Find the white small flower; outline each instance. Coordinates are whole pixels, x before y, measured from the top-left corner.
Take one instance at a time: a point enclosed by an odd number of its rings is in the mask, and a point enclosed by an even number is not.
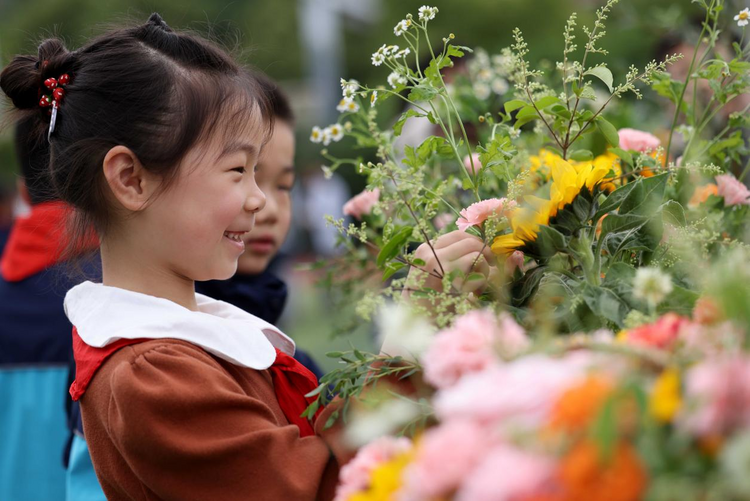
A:
[[[409,48],[405,48],[397,53],[394,57],[398,59],[403,58],[409,55],[411,51],[410,50]]]
[[[399,50],[399,46],[397,45],[391,45],[387,46],[383,52],[384,52],[385,56],[391,56],[396,54]]]
[[[331,139],[336,142],[340,141],[344,136],[344,131],[342,126],[338,124],[333,124],[328,127],[330,133]]]
[[[341,81],[342,92],[343,96],[348,98],[352,98],[358,89],[359,87],[359,82],[354,79],[347,81],[342,78]]]
[[[405,85],[407,82],[407,78],[403,75],[397,72],[393,72],[386,78],[390,86],[395,89],[400,85]]]
[[[491,71],[487,68],[481,68],[477,73],[477,77],[476,75],[477,80],[484,82],[486,82],[490,81],[493,75]]]
[[[380,66],[385,60],[385,56],[381,52],[377,52],[372,54],[371,60],[373,65],[376,66]]]
[[[746,8],[741,10],[738,15],[734,16],[734,20],[737,21],[738,26],[743,27],[747,25],[750,21],[750,8]]]
[[[509,136],[513,139],[517,139],[519,136],[520,138],[521,131],[520,129],[516,129],[515,127],[510,127],[509,130]]]
[[[371,107],[375,107],[374,106],[377,100],[378,94],[378,92],[377,91],[373,91],[371,95],[370,100]]]
[[[397,36],[401,36],[410,28],[412,23],[411,19],[404,19],[399,22],[394,28],[394,34]]]
[[[321,128],[315,125],[312,129],[310,137],[310,141],[314,143],[319,143],[323,140],[323,136]]]
[[[438,8],[434,7],[431,7],[424,5],[418,9],[419,17],[420,21],[428,21],[434,19],[436,14],[438,13]]]
[[[505,79],[498,77],[493,80],[491,86],[492,86],[492,90],[495,94],[502,95],[506,93],[509,89],[509,84]]]
[[[355,101],[350,97],[343,97],[337,106],[336,110],[342,113],[345,112],[355,112],[359,110],[359,107]]]
[[[332,139],[331,128],[330,126],[325,128],[324,128],[322,132],[322,141],[324,146],[328,146]]]
[[[330,167],[323,165],[321,168],[325,177],[323,178],[327,180],[332,178],[333,174],[333,172]]]
[[[476,82],[473,86],[474,93],[478,99],[483,100],[488,99],[491,94],[491,90],[489,86],[485,83],[481,82]]]
[[[633,293],[634,297],[644,300],[650,305],[655,306],[662,302],[668,294],[672,291],[673,287],[670,276],[662,272],[660,269],[651,267],[642,267],[637,270],[633,283]]]

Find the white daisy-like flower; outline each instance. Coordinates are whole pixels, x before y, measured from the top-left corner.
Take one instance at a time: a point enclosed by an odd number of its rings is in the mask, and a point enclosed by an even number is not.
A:
[[[396,72],[392,72],[387,78],[387,80],[390,86],[395,89],[400,85],[404,85],[408,82],[406,77],[400,73]]]
[[[323,134],[321,128],[315,125],[312,129],[310,137],[310,141],[314,143],[320,143],[323,139]]]
[[[371,95],[370,100],[371,107],[375,107],[374,106],[377,100],[378,94],[378,92],[377,91],[373,91]]]
[[[371,61],[374,66],[379,66],[385,61],[385,57],[383,53],[381,52],[375,52],[377,53],[373,53],[371,57]]]
[[[655,306],[662,302],[673,289],[672,281],[669,275],[654,267],[643,267],[638,269],[633,281],[633,293],[634,297],[644,300],[650,304]]]
[[[487,99],[491,96],[491,91],[490,86],[485,83],[481,82],[476,82],[473,86],[474,93],[478,99],[483,100]]]
[[[510,127],[509,130],[509,136],[513,139],[517,139],[519,136],[520,138],[521,131],[520,129],[516,129],[515,127]]]
[[[397,53],[394,57],[398,59],[403,58],[409,55],[411,52],[409,48],[405,48]]]
[[[336,108],[341,113],[349,111],[349,105],[354,102],[352,98],[350,97],[343,97],[340,101]]]
[[[342,92],[344,97],[348,98],[352,98],[356,92],[359,86],[359,82],[354,79],[348,81],[341,79]]]
[[[395,54],[399,51],[399,46],[397,45],[390,45],[384,50],[384,54],[387,56],[391,56]]]
[[[509,89],[509,84],[505,79],[498,77],[493,80],[491,85],[492,87],[492,91],[498,95],[502,95],[506,93]]]
[[[487,68],[483,68],[478,71],[476,76],[477,80],[484,82],[487,82],[491,80],[493,75],[492,71]]]
[[[394,28],[394,34],[397,36],[401,36],[410,28],[412,23],[411,19],[402,19]]]
[[[348,121],[344,123],[344,127],[345,131],[349,132],[353,129],[353,125],[352,122]]]
[[[737,21],[738,26],[743,27],[747,25],[750,21],[750,8],[745,8],[738,13],[738,15],[734,16],[734,20]]]
[[[419,19],[423,21],[428,21],[434,19],[438,12],[438,8],[424,5],[418,9]]]
[[[333,124],[328,127],[330,131],[331,139],[336,142],[340,141],[344,136],[344,131],[343,127],[339,124]]]
[[[330,126],[325,128],[322,131],[322,142],[324,146],[328,146],[330,143],[332,139],[331,127]]]
[[[346,109],[345,111],[353,113],[356,113],[360,109],[358,104],[354,101],[353,100],[349,100],[346,105]]]

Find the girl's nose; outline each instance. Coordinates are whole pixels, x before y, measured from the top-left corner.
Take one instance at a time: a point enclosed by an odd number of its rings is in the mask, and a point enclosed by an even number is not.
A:
[[[266,204],[266,198],[264,194],[257,185],[257,184],[253,182],[252,187],[245,202],[244,209],[249,212],[256,213],[262,210]]]
[[[271,193],[266,199],[265,205],[262,211],[258,215],[256,221],[257,225],[263,223],[268,224],[275,223],[278,218],[278,211],[279,207],[276,199]]]

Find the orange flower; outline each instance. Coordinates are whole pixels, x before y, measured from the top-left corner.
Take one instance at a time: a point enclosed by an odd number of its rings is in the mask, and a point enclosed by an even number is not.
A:
[[[647,474],[636,452],[630,444],[623,442],[616,445],[611,458],[603,458],[596,443],[589,441],[583,441],[572,448],[562,460],[559,473],[560,479],[564,492],[564,499],[572,501],[582,499],[617,501],[635,501],[641,498],[647,483]]]
[[[694,322],[704,325],[712,325],[721,322],[725,319],[721,306],[714,300],[707,296],[702,296],[695,303],[692,314]]]
[[[583,431],[595,417],[613,390],[613,384],[607,379],[601,376],[591,375],[582,382],[566,390],[559,398],[553,407],[549,425],[552,430],[567,432]]]
[[[696,207],[707,200],[709,196],[714,195],[718,196],[718,185],[711,183],[705,184],[707,185],[696,187],[696,188],[688,204],[689,207]]]

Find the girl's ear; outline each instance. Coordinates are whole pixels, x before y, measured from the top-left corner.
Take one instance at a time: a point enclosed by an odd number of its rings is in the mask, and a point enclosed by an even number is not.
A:
[[[159,184],[157,177],[145,169],[132,150],[122,145],[118,145],[109,150],[103,161],[103,173],[114,196],[123,207],[131,211],[138,211],[144,209],[152,195],[156,192]]]

